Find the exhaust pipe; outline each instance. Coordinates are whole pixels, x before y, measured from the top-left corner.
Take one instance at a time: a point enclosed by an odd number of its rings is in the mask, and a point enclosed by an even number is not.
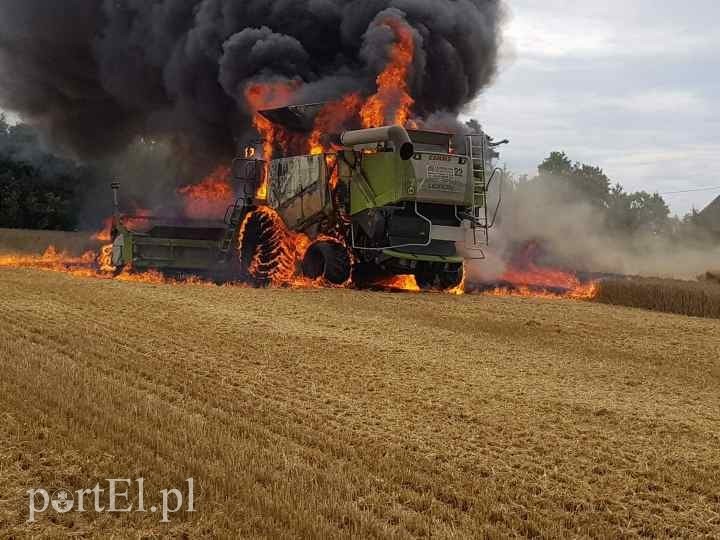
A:
[[[412,158],[414,154],[414,146],[405,128],[399,125],[385,127],[348,131],[342,134],[340,140],[343,145],[352,147],[358,145],[369,144],[383,142],[392,142],[401,159],[406,161]]]
[[[113,211],[115,219],[120,217],[120,202],[119,198],[120,182],[116,181],[111,182],[111,187],[113,195]]]

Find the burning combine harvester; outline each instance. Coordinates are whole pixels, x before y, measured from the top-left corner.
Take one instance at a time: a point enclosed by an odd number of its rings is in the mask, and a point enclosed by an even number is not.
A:
[[[481,258],[500,203],[488,208],[488,192],[492,184],[500,181],[500,173],[493,165],[497,144],[484,133],[461,135],[403,127],[399,125],[339,132],[317,132],[323,115],[336,104],[321,104],[278,108],[259,112],[255,123],[265,126],[259,132],[273,134],[261,141],[263,160],[255,147],[246,148],[243,156],[234,160],[229,179],[237,199],[226,211],[224,220],[171,222],[144,217],[148,225],[140,229],[129,225],[135,220],[121,215],[118,205],[118,184],[114,184],[116,209],[112,229],[112,266],[140,271],[154,269],[165,273],[207,275],[225,281],[246,281],[258,285],[293,283],[298,280],[320,280],[333,285],[368,282],[402,276],[413,276],[421,288],[453,289],[463,281],[463,260]]]
[[[505,252],[492,255],[501,263],[510,262],[502,273],[492,264],[468,265],[465,261],[482,258],[500,205],[501,177],[494,165],[497,144],[479,128],[471,134],[450,115],[466,106],[493,78],[497,57],[501,7],[498,2],[438,3],[438,11],[429,10],[430,2],[405,2],[401,11],[391,2],[364,2],[316,19],[317,23],[285,34],[286,23],[262,20],[241,29],[234,15],[216,13],[217,29],[202,16],[202,30],[196,28],[176,44],[191,63],[182,68],[173,60],[163,71],[148,65],[150,89],[140,94],[155,96],[159,79],[184,80],[183,72],[211,78],[188,86],[188,96],[169,86],[167,96],[183,105],[169,108],[162,98],[154,105],[122,95],[107,96],[103,103],[116,103],[123,112],[136,101],[147,120],[176,109],[183,115],[167,126],[185,126],[187,117],[201,122],[188,140],[181,133],[160,131],[180,143],[172,148],[179,152],[233,133],[252,136],[252,126],[261,139],[201,182],[180,188],[164,207],[183,219],[165,219],[146,209],[124,216],[120,209],[119,184],[114,183],[115,211],[105,230],[94,238],[104,244],[97,265],[50,250],[37,260],[0,260],[0,265],[40,266],[129,280],[167,281],[166,277],[198,276],[222,282],[300,286],[353,285],[409,290],[476,290],[515,294],[536,289],[589,298],[595,285],[583,285],[574,273],[546,267],[533,256],[521,259],[519,265]],[[328,55],[333,46],[317,46],[315,32],[342,11],[337,54]],[[206,59],[206,43],[224,43],[218,69],[197,70],[196,58]],[[90,148],[99,147],[95,127],[85,134],[65,133],[66,141],[91,141]],[[338,96],[336,101],[318,104],[287,106],[329,96]],[[113,81],[96,80],[99,89],[119,88]],[[95,99],[87,110],[79,109],[71,116],[93,115]],[[92,122],[70,122],[65,129],[93,126]],[[65,102],[57,106],[60,121],[68,117]],[[103,30],[89,34],[92,51]],[[452,127],[445,132],[431,131],[447,121]],[[122,114],[113,117],[127,132]],[[180,200],[186,204],[181,213],[174,204]],[[30,81],[34,83],[38,71],[30,69]],[[192,53],[194,40],[204,45]],[[116,13],[125,21],[127,9]],[[201,108],[188,114],[187,105]],[[149,43],[167,41],[164,36]]]

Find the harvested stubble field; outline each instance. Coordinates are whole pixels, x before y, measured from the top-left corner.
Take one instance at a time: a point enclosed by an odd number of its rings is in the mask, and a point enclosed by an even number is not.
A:
[[[720,329],[718,321],[688,318],[583,302],[544,299],[371,293],[346,290],[258,290],[229,287],[153,285],[77,278],[52,272],[0,269],[0,537],[111,537],[322,538],[423,537],[460,538],[553,537],[720,536]],[[196,514],[177,514],[168,526],[152,514],[45,514],[29,526],[25,491],[32,487],[90,488],[104,478],[145,478],[148,493],[196,479]]]

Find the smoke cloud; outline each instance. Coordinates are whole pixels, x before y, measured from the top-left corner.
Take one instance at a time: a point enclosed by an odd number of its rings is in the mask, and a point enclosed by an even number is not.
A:
[[[280,79],[303,82],[296,101],[311,102],[338,98],[350,89],[372,93],[378,73],[384,68],[393,35],[387,28],[372,24],[381,16],[403,20],[412,28],[417,52],[410,87],[416,102],[415,113],[422,117],[441,111],[456,113],[490,83],[496,73],[502,13],[501,0],[65,0],[57,3],[44,0],[3,0],[0,7],[0,107],[18,112],[26,122],[38,127],[53,143],[84,159],[122,152],[137,136],[180,139],[193,157],[210,161],[232,154],[236,140],[249,132],[251,123],[243,92],[249,82]]]
[[[525,255],[528,243],[532,242],[538,248],[532,252],[532,261],[542,267],[552,267],[580,273],[599,273],[684,279],[694,279],[710,270],[718,268],[720,259],[720,246],[715,238],[705,236],[699,231],[670,231],[658,234],[642,230],[621,234],[612,228],[605,213],[591,204],[578,201],[571,202],[556,190],[546,189],[540,184],[537,189],[506,189],[498,219],[498,226],[492,233],[490,247],[487,251],[487,259],[469,264],[471,280],[482,283],[496,281],[512,266],[519,255]],[[496,189],[491,196],[491,204],[496,204],[498,194]]]

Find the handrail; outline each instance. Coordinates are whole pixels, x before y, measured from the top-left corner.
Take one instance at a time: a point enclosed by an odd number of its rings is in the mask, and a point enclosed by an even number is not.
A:
[[[501,172],[500,177],[498,195],[498,200],[493,216],[491,223],[487,224],[489,229],[494,228],[499,211],[502,201],[503,190],[504,182],[505,178],[504,171],[498,167],[496,167],[493,172],[487,186],[488,191],[495,177],[496,173]]]

